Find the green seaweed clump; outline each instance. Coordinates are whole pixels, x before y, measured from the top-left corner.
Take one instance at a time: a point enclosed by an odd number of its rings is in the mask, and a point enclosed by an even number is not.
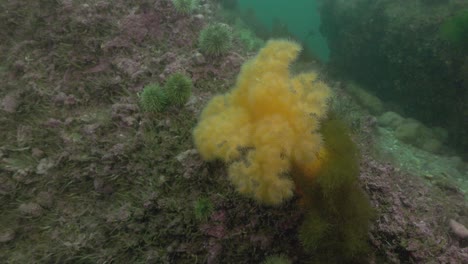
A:
[[[171,105],[178,106],[183,106],[187,102],[191,95],[192,86],[192,82],[190,78],[180,73],[175,73],[170,75],[166,82],[164,87],[160,87],[158,83],[152,83],[144,87],[143,91],[140,95],[140,104],[142,108],[145,112],[153,112],[151,113],[163,112],[167,107]]]
[[[206,55],[211,55],[218,56],[224,54],[230,50],[232,43],[232,35],[231,30],[228,25],[221,23],[216,23],[208,26],[203,29],[200,33],[198,43],[199,41],[199,47],[202,53]]]
[[[186,76],[180,73],[176,73],[171,75],[168,79],[165,84],[165,89],[168,101],[169,102],[177,106],[183,106],[187,102],[191,95],[192,85],[192,80]]]
[[[151,112],[155,113],[164,111],[167,104],[167,97],[164,90],[156,83],[152,83],[144,87],[144,88],[140,96],[140,104],[142,108],[145,112]]]
[[[440,33],[442,38],[457,46],[467,49],[468,45],[468,10],[464,10],[457,13],[451,17],[442,24],[440,28]]]
[[[351,138],[344,123],[337,119],[332,118],[322,123],[321,132],[324,138],[327,153],[325,158],[323,158],[321,168],[312,181],[304,182],[302,192],[306,215],[303,223],[299,230],[299,238],[307,252],[312,254],[313,263],[362,263],[368,248],[367,240],[369,223],[374,213],[368,198],[358,184],[359,167],[358,150]]]
[[[197,200],[196,200],[194,204],[194,210],[195,218],[200,221],[202,220],[206,220],[211,214],[213,211],[213,205],[209,199],[207,198],[201,198]]]
[[[263,264],[290,264],[293,262],[286,256],[281,254],[279,255],[272,255],[267,257],[262,263]]]

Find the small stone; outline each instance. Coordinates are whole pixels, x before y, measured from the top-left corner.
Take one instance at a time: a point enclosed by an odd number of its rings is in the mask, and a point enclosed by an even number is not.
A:
[[[6,177],[0,177],[0,195],[6,195],[13,194],[15,190],[16,189],[15,184],[12,180],[5,176]]]
[[[206,59],[205,58],[200,52],[196,52],[192,57],[192,61],[196,64],[199,65],[204,64],[206,63]]]
[[[21,204],[18,209],[22,215],[26,216],[38,217],[41,216],[43,213],[43,209],[39,204],[35,203],[23,203],[25,204]]]
[[[70,106],[75,105],[77,102],[77,100],[75,96],[73,95],[68,95],[64,102],[65,105]]]
[[[434,178],[435,177],[431,174],[424,174],[423,177],[429,180],[433,180]]]
[[[18,97],[13,94],[8,94],[10,95],[6,95],[1,102],[1,106],[4,111],[9,113],[13,113],[16,112],[17,109],[19,104],[17,98]]]
[[[53,204],[53,196],[51,193],[44,191],[43,191],[38,194],[36,199],[39,204],[40,205],[45,208],[51,208]]]
[[[62,105],[67,99],[67,95],[63,92],[59,92],[57,95],[53,96],[52,100],[54,103]]]
[[[198,14],[194,15],[194,18],[201,20],[205,19],[203,18],[205,17],[201,14]]]
[[[72,124],[75,120],[75,118],[71,117],[67,117],[64,122],[63,124],[68,126],[68,125]]]
[[[468,229],[463,225],[452,219],[450,219],[449,224],[453,233],[459,238],[464,239],[468,238]]]
[[[37,148],[33,148],[32,151],[32,156],[35,158],[39,159],[44,157],[44,152],[41,150]]]
[[[376,96],[372,94],[362,87],[356,83],[350,83],[347,87],[347,91],[357,100],[359,104],[369,110],[371,114],[376,115],[381,115],[384,109],[382,101]]]
[[[423,125],[418,122],[414,120],[407,119],[408,121],[402,124],[396,129],[395,134],[396,138],[406,143],[413,144],[415,144],[420,138],[421,132],[423,129]]]
[[[404,121],[404,118],[402,117],[398,114],[394,112],[388,111],[390,112],[386,112],[378,117],[377,121],[378,125],[385,127],[390,127],[388,128],[394,129],[398,128]]]
[[[136,77],[142,73],[141,68],[141,64],[138,62],[128,58],[117,58],[113,63],[116,68],[125,73],[132,78]]]
[[[51,168],[55,165],[54,162],[46,158],[44,158],[40,160],[39,163],[36,168],[36,173],[39,174],[46,174],[50,168]]]
[[[191,150],[187,150],[177,155],[176,158],[179,162],[182,162],[189,156],[197,154],[197,150],[195,149],[189,149]]]
[[[0,243],[5,243],[11,241],[15,238],[15,231],[11,229],[7,229],[5,230],[1,230],[0,233]]]
[[[123,117],[122,120],[122,125],[126,127],[130,127],[137,123],[137,122],[136,118],[129,116],[125,117]]]
[[[94,184],[94,188],[97,193],[103,194],[105,195],[113,193],[113,189],[112,185],[105,183],[104,180],[103,180],[99,178],[95,178],[93,184]]]
[[[102,188],[103,188],[104,184],[104,181],[100,178],[95,178],[93,182],[94,187],[95,191],[99,192],[98,190]]]
[[[62,125],[62,122],[60,120],[52,118],[49,118],[44,124],[45,126],[50,128],[54,128],[58,127]]]
[[[92,124],[86,125],[82,128],[82,132],[87,135],[90,136],[95,135],[96,133],[96,132],[100,126],[100,124],[96,123]]]
[[[19,125],[17,128],[17,142],[20,147],[24,147],[28,145],[32,140],[34,138],[33,134],[33,130],[31,126],[27,125]]]

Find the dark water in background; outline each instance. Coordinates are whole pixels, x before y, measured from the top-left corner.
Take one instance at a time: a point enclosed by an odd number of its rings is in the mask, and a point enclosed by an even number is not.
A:
[[[237,5],[243,15],[249,12],[272,33],[266,37],[275,38],[274,29],[278,22],[286,27],[292,37],[302,42],[314,56],[327,64],[327,68],[339,79],[353,82],[365,91],[377,96],[383,106],[379,111],[373,113],[376,118],[389,111],[395,112],[407,120],[414,119],[419,130],[426,130],[425,134],[438,134],[432,130],[441,128],[445,136],[434,141],[421,143],[418,135],[408,141],[414,145],[430,145],[438,145],[433,153],[447,155],[454,155],[453,150],[466,161],[468,156],[468,1],[441,1],[431,0],[409,1],[328,0],[324,1],[316,0],[238,0]]]
[[[320,15],[317,9],[317,4],[315,0],[260,0],[256,1],[248,0],[238,0],[238,6],[242,12],[245,12],[249,9],[253,9],[257,18],[271,30],[274,19],[279,19],[280,21],[288,26],[288,30],[297,38],[302,41],[303,45],[307,45],[314,55],[318,57],[322,62],[327,62],[329,57],[329,50],[327,46],[326,39],[322,37],[319,30],[320,22]]]

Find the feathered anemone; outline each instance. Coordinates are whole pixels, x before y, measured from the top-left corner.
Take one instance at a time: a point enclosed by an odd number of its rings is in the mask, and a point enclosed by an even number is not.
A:
[[[304,73],[290,77],[289,66],[296,58],[301,49],[298,44],[285,40],[272,40],[267,43],[257,56],[243,65],[235,87],[227,94],[215,96],[208,104],[201,114],[199,123],[193,133],[196,147],[205,160],[223,159],[229,165],[229,178],[240,193],[250,196],[262,203],[273,205],[279,204],[293,195],[294,183],[288,175],[292,165],[308,167],[317,162],[317,158],[322,150],[322,140],[318,130],[320,120],[325,116],[331,89],[318,80],[315,73]]]

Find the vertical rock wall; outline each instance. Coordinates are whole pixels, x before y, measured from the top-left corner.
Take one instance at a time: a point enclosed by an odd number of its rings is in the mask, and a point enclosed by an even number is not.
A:
[[[453,43],[442,36],[441,29],[443,24],[457,15],[461,10],[468,9],[468,2],[460,0],[417,0],[413,1],[393,0],[326,0],[321,7],[322,24],[321,32],[328,40],[330,51],[330,70],[343,77],[356,81],[375,94],[395,110],[407,116],[415,118],[430,126],[442,126],[449,130],[449,144],[462,152],[468,148],[468,109],[468,44]]]

